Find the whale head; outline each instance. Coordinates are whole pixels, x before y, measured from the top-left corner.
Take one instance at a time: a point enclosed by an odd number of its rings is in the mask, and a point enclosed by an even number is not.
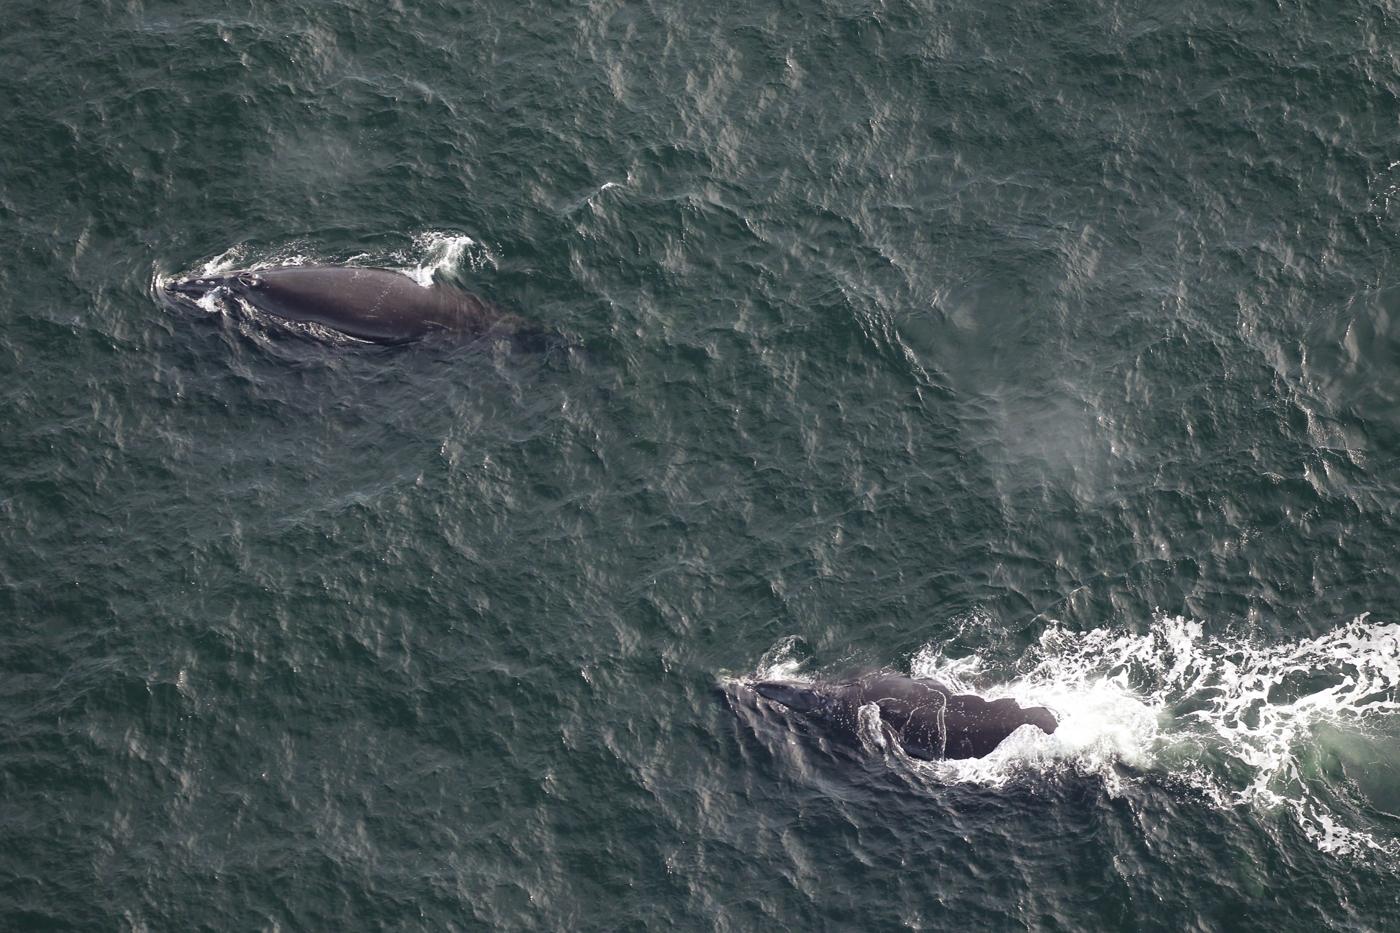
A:
[[[170,295],[196,302],[200,301],[207,295],[222,287],[223,277],[198,277],[175,280],[164,284],[164,290]]]
[[[806,685],[788,681],[761,681],[753,684],[753,689],[760,695],[800,713],[810,714],[822,712],[831,703],[830,698]]]
[[[262,279],[253,272],[240,272],[235,274],[191,277],[166,283],[164,288],[170,294],[196,302],[213,293],[220,292],[245,297],[262,286]]]

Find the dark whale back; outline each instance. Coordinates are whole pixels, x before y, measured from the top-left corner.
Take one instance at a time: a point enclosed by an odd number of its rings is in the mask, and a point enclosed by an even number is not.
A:
[[[315,323],[359,339],[380,342],[412,340],[437,332],[480,334],[492,328],[517,322],[513,316],[504,314],[473,295],[438,283],[425,288],[403,274],[388,269],[322,266],[293,266],[236,274],[223,280],[231,292],[263,312],[291,321]]]
[[[508,338],[523,351],[549,348],[549,332],[472,294],[438,282],[425,287],[405,275],[385,268],[316,265],[288,266],[177,280],[163,283],[163,293],[174,300],[197,303],[210,296],[225,303],[235,298],[257,311],[282,321],[314,324],[357,339],[379,343],[404,343],[439,333],[462,335],[471,338],[497,333]]]
[[[911,757],[926,759],[984,757],[1020,726],[1031,724],[1050,734],[1058,727],[1054,715],[1044,707],[1021,708],[1012,698],[988,701],[971,694],[956,694],[936,682],[893,675],[877,674],[846,682],[830,684],[802,684],[778,681],[763,681],[753,687],[761,695],[832,727],[849,739],[855,737],[859,728],[859,708],[871,704],[877,705],[882,725]]]

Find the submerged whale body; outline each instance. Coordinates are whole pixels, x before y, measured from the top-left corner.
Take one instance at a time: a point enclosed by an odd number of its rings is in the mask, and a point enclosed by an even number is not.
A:
[[[494,333],[516,336],[540,333],[520,318],[504,312],[472,294],[438,283],[424,287],[399,272],[380,268],[315,265],[272,268],[185,279],[165,284],[166,293],[195,302],[211,294],[220,299],[238,299],[266,314],[285,321],[316,324],[352,338],[378,343],[400,343],[420,339],[436,333],[474,337]]]
[[[878,709],[881,728],[912,757],[927,760],[984,757],[1021,726],[1031,725],[1053,734],[1058,724],[1054,715],[1044,707],[1022,708],[1011,698],[988,701],[970,694],[955,694],[936,682],[878,673],[848,682],[827,684],[786,681],[758,681],[751,686],[760,695],[837,731],[850,740],[858,736],[860,708],[874,704]]]

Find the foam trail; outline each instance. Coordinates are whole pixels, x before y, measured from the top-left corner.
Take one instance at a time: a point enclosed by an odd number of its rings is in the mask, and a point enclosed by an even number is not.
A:
[[[1288,811],[1319,848],[1329,852],[1400,852],[1395,838],[1382,841],[1360,826],[1363,812],[1381,809],[1359,796],[1354,780],[1332,776],[1320,762],[1336,756],[1326,743],[1364,743],[1371,728],[1400,719],[1400,626],[1374,624],[1365,616],[1313,639],[1267,645],[1242,638],[1205,636],[1202,623],[1178,617],[1158,617],[1145,635],[1103,629],[1073,633],[1056,624],[1047,630],[1008,683],[993,686],[983,682],[977,658],[946,659],[932,646],[915,658],[913,675],[943,680],[954,687],[1051,707],[1062,721],[1054,736],[1021,729],[987,758],[965,762],[938,762],[933,767],[941,779],[999,784],[1023,770],[1064,768],[1101,775],[1113,791],[1125,777],[1119,764],[1164,771],[1198,788],[1221,807],[1250,806]],[[1370,756],[1383,758],[1391,742],[1367,748]]]

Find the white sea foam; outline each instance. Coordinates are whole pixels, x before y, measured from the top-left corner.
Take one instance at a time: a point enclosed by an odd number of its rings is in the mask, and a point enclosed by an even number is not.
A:
[[[1136,771],[1167,773],[1196,787],[1221,807],[1250,806],[1288,811],[1319,848],[1332,852],[1400,851],[1393,839],[1381,840],[1356,824],[1356,812],[1373,808],[1370,801],[1356,799],[1356,784],[1329,774],[1319,763],[1319,743],[1364,737],[1369,729],[1400,716],[1400,626],[1375,624],[1365,616],[1311,639],[1265,644],[1248,638],[1207,636],[1202,623],[1178,617],[1159,616],[1143,635],[1103,629],[1077,633],[1052,625],[1009,679],[984,676],[977,657],[945,658],[936,645],[924,649],[915,660],[912,673],[990,697],[1010,696],[1025,704],[1049,706],[1061,720],[1054,736],[1024,727],[984,759],[931,764],[939,779],[997,785],[1027,770],[1067,770],[1100,775],[1114,791]]]
[[[450,276],[464,267],[476,270],[488,265],[494,268],[499,264],[493,254],[469,235],[434,231],[428,231],[414,237],[415,265],[401,271],[425,287],[430,286],[439,274]]]

